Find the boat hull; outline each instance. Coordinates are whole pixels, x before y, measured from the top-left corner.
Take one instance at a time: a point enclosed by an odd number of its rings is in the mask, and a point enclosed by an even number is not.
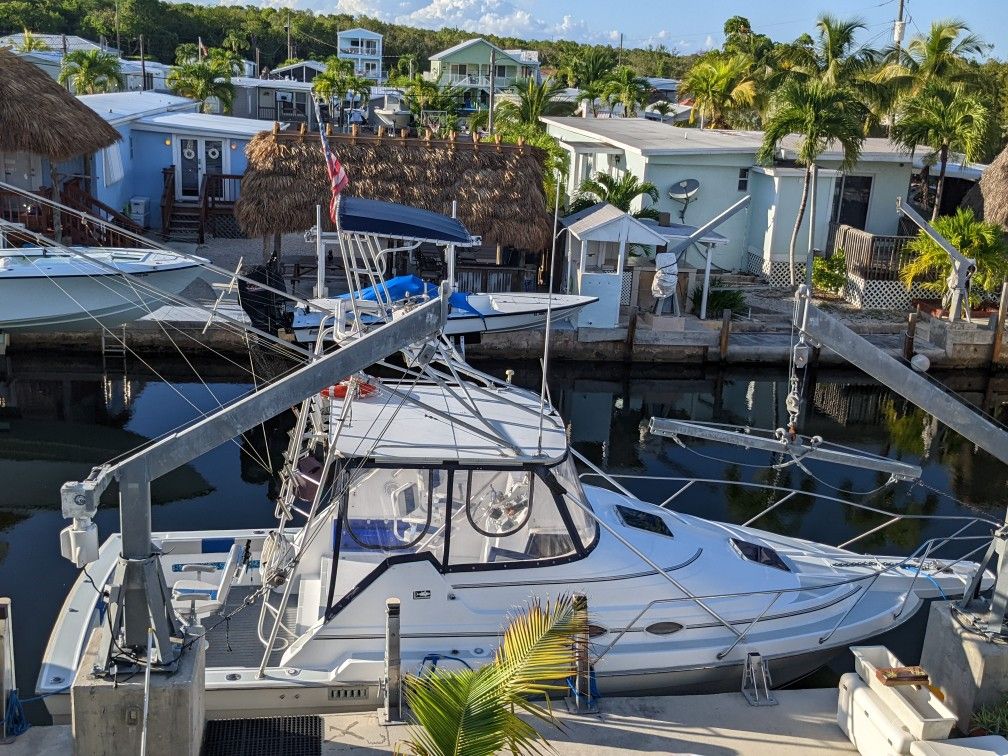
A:
[[[149,314],[166,302],[161,294],[147,290],[147,285],[172,294],[178,294],[201,275],[202,269],[197,262],[181,261],[146,270],[129,269],[132,278],[92,268],[84,272],[65,273],[56,269],[47,274],[44,264],[34,264],[40,272],[34,275],[0,275],[0,332],[20,331],[83,331],[120,325]]]
[[[498,333],[528,330],[544,326],[548,317],[553,324],[571,320],[585,307],[595,301],[595,298],[572,295],[555,295],[553,308],[548,307],[548,295],[532,293],[472,294],[470,298],[477,297],[477,313],[467,312],[454,308],[449,313],[444,330],[446,336],[471,336],[486,333]],[[293,330],[297,342],[313,343],[317,338],[321,314],[296,315]]]

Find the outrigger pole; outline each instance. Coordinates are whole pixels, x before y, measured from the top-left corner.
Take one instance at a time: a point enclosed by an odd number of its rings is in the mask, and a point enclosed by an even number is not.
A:
[[[352,375],[410,345],[430,339],[443,329],[447,317],[450,288],[443,282],[440,297],[422,305],[259,390],[183,427],[122,459],[96,467],[85,480],[65,483],[61,488],[62,514],[73,523],[61,532],[61,553],[80,568],[97,558],[97,530],[93,522],[102,492],[115,480],[119,480],[122,550],[114,575],[109,602],[109,621],[102,629],[107,670],[124,651],[139,662],[147,655],[148,627],[155,631],[156,663],[161,671],[170,671],[180,652],[172,647],[171,639],[178,631],[157,552],[151,541],[151,481],[193,460],[208,451],[253,428],[318,392],[343,376]]]

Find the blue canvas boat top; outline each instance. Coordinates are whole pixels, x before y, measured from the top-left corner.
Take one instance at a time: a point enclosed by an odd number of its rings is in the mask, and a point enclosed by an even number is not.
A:
[[[389,279],[383,285],[392,301],[404,300],[407,296],[414,297],[426,296],[432,298],[439,296],[439,290],[436,285],[426,282],[414,275],[404,275]],[[482,315],[468,301],[468,293],[462,292],[455,292],[450,295],[449,303],[451,309],[475,315]],[[355,298],[366,301],[378,301],[376,286],[362,288],[357,294]],[[346,299],[351,298],[351,293],[343,293],[337,298]]]
[[[340,195],[338,209],[339,228],[344,231],[392,237],[399,239],[465,246],[473,246],[479,242],[458,219],[423,209],[378,200]]]

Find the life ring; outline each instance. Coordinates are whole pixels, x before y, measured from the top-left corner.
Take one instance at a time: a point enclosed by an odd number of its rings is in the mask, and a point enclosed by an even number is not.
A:
[[[351,379],[345,379],[339,383],[323,389],[320,393],[322,397],[342,399],[346,397],[351,385]],[[378,389],[374,384],[364,381],[357,381],[357,398],[366,399],[376,394]]]

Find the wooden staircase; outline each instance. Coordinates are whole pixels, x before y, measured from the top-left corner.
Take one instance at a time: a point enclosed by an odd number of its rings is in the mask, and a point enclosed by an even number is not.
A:
[[[184,241],[198,242],[201,234],[201,208],[197,202],[187,203],[175,202],[172,207],[167,226],[162,230],[162,234],[167,238]]]

